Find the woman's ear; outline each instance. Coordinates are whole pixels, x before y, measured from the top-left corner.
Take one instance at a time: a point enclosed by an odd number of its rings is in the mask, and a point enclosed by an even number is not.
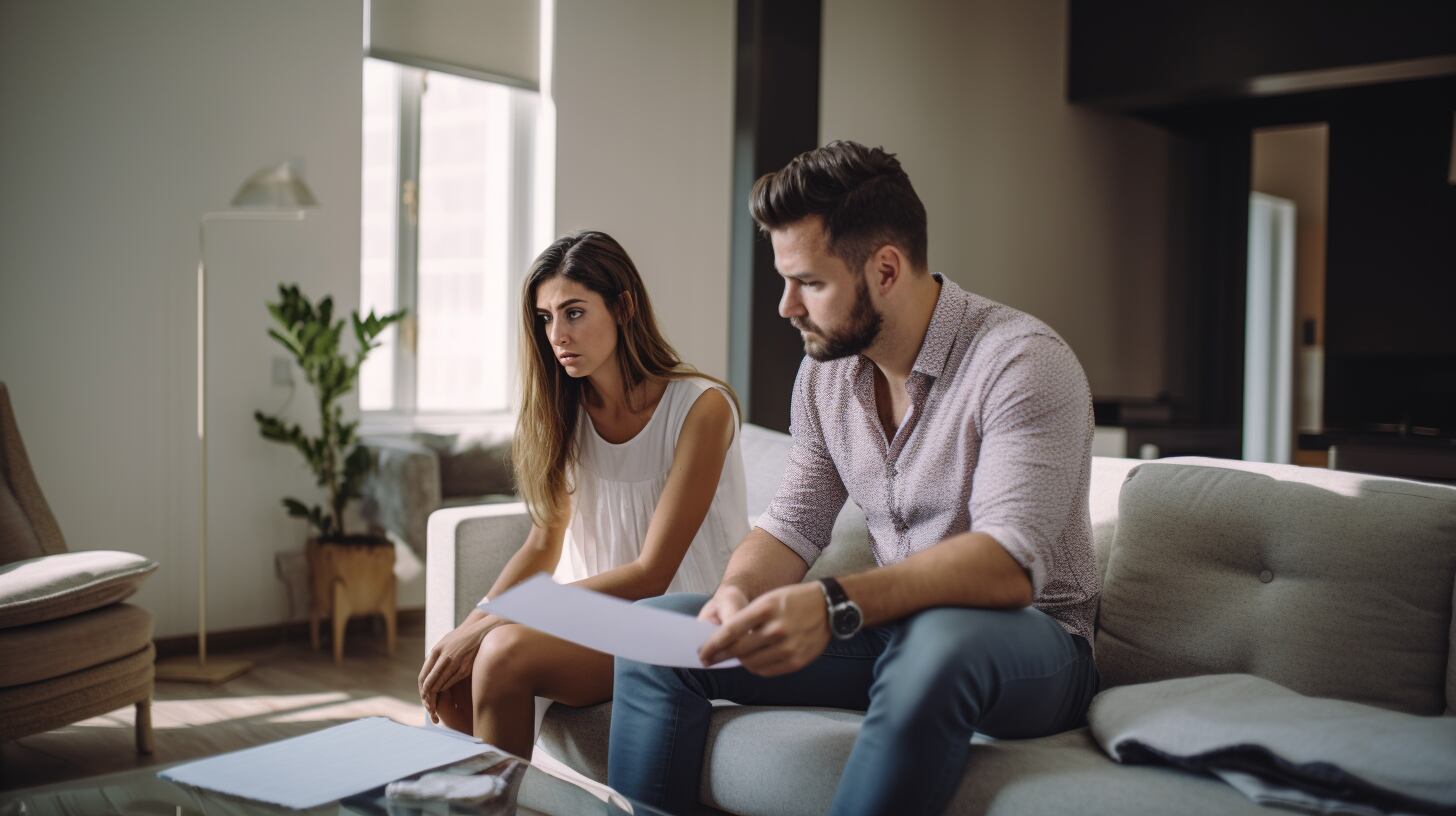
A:
[[[624,324],[630,321],[635,314],[635,302],[631,293],[627,291],[623,291],[618,296],[617,302],[618,320],[619,324]]]

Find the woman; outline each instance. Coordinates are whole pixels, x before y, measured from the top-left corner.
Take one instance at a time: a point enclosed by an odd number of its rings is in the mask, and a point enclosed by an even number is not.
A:
[[[744,474],[737,441],[736,401],[727,385],[685,366],[660,334],[639,273],[621,246],[605,233],[586,231],[558,239],[535,260],[525,281],[523,301],[523,396],[513,449],[514,476],[534,522],[530,533],[489,591],[495,596],[535,573],[555,572],[555,579],[631,600],[679,591],[713,592],[734,547],[748,531]],[[420,694],[432,719],[527,758],[535,739],[537,697],[579,707],[609,700],[612,689],[612,657],[476,611],[432,648],[419,676]]]

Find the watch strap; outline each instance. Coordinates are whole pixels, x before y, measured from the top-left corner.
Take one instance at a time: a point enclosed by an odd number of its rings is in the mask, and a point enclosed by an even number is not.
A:
[[[838,606],[849,602],[850,600],[840,584],[835,578],[830,577],[820,578],[820,583],[824,590],[827,600],[831,606]]]

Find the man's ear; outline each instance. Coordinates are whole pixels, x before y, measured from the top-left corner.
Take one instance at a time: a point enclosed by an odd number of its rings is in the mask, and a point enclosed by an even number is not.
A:
[[[617,304],[617,314],[619,324],[624,324],[630,321],[635,314],[635,301],[629,291],[623,291],[618,295]]]
[[[910,272],[909,262],[894,244],[884,244],[872,254],[867,262],[867,272],[870,287],[883,295],[888,293],[891,288]]]

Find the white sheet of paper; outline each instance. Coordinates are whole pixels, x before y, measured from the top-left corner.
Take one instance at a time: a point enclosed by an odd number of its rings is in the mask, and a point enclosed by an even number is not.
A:
[[[382,717],[370,717],[285,740],[176,766],[157,774],[168,781],[294,809],[318,807],[414,774],[458,762],[496,749],[491,746],[442,728],[422,728],[403,725]]]
[[[635,605],[622,599],[574,586],[557,584],[543,573],[525,581],[476,608],[594,650],[649,664],[674,667],[703,668],[697,653],[699,648],[717,628],[713,624],[679,613]],[[736,658],[716,664],[710,668],[728,668],[740,665]]]

